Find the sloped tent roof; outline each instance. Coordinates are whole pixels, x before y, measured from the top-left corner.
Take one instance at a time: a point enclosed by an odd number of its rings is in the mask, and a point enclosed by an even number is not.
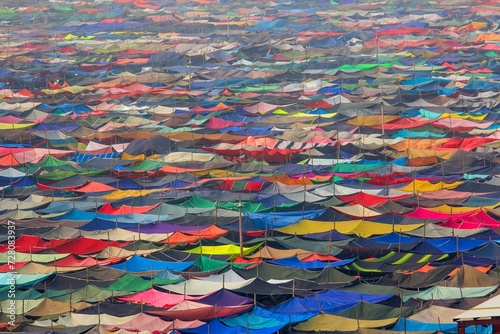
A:
[[[129,259],[121,263],[111,266],[111,268],[125,271],[126,272],[143,272],[163,270],[167,269],[172,270],[177,270],[181,271],[187,268],[193,264],[193,262],[172,262],[168,263],[164,261],[159,261],[148,259],[138,256],[134,256]]]
[[[415,310],[411,307],[404,307],[400,308],[387,306],[388,305],[361,302],[347,310],[337,313],[337,315],[347,318],[352,319],[375,320],[385,319],[398,318],[402,316],[409,316]]]
[[[381,2],[367,6],[346,1],[342,8],[331,7],[331,2],[253,3],[246,5],[227,3],[186,12],[185,3],[172,3],[166,17],[157,3],[118,3],[104,15],[98,8],[82,9],[69,4],[53,7],[11,7],[0,11],[1,18],[15,25],[2,41],[6,54],[0,74],[0,138],[3,237],[2,250],[7,250],[8,217],[24,235],[16,241],[23,261],[15,264],[19,286],[45,290],[54,310],[46,310],[35,290],[19,292],[30,312],[44,311],[52,318],[34,324],[74,332],[96,325],[95,331],[109,331],[107,325],[126,324],[120,332],[170,324],[142,311],[159,311],[148,305],[120,304],[109,299],[144,292],[144,300],[159,294],[188,294],[169,315],[185,314],[184,308],[198,308],[190,317],[213,317],[215,310],[189,298],[203,296],[207,304],[254,304],[242,295],[254,296],[258,304],[231,324],[220,318],[193,328],[191,332],[273,332],[290,322],[290,316],[313,328],[325,319],[339,328],[379,327],[375,320],[400,317],[384,305],[370,305],[361,298],[342,311],[326,299],[342,300],[348,297],[315,292],[334,288],[371,295],[398,294],[403,301],[415,298],[444,305],[448,299],[486,298],[496,289],[497,235],[498,162],[498,65],[493,58],[498,38],[494,7],[478,1],[471,9],[432,3],[423,10]],[[396,330],[454,330],[453,324],[423,318],[432,307],[396,323]],[[68,301],[68,283],[75,303],[106,301],[69,315],[49,314]],[[177,34],[148,31],[150,24],[175,23]],[[242,213],[245,257],[238,257],[238,216]],[[194,37],[188,33],[201,27],[204,33]],[[47,44],[47,30],[58,35]],[[28,31],[17,28],[28,23],[34,27]],[[471,45],[469,35],[479,36]]]
[[[223,317],[228,317],[247,311],[254,306],[251,304],[247,304],[235,306],[223,306],[211,305],[190,301],[184,301],[167,310],[148,312],[151,314],[159,315],[162,317],[186,321],[201,320],[208,320]]]
[[[335,310],[337,312],[343,309],[347,309],[357,304],[362,300],[369,302],[379,302],[390,299],[394,295],[383,295],[375,296],[363,294],[358,294],[332,290],[328,290],[308,297],[295,297],[283,303],[264,309],[259,309],[257,314],[264,316],[275,318],[279,320],[292,322],[303,321],[317,315],[321,312],[327,312]]]
[[[290,280],[295,278],[300,279],[315,281],[319,283],[348,283],[356,281],[356,278],[348,275],[334,268],[328,268],[320,272],[318,272],[302,269],[282,267],[263,262],[244,271],[242,270],[236,270],[236,272],[245,278],[249,279],[251,277],[258,277],[264,280],[276,279],[281,280]]]
[[[447,280],[440,283],[440,285],[452,287],[482,287],[491,286],[499,282],[498,280],[473,268],[473,267],[467,265],[463,265],[456,273]]]
[[[139,303],[143,304],[147,304],[158,307],[164,308],[168,308],[172,307],[185,300],[195,300],[199,299],[188,296],[168,293],[160,291],[153,289],[148,289],[150,290],[143,291],[133,295],[119,298],[121,301]]]
[[[320,332],[325,331],[355,331],[361,328],[380,328],[387,327],[397,322],[397,318],[379,319],[375,320],[353,319],[327,314],[320,314],[294,327],[295,330],[304,331]]]
[[[148,139],[138,139],[130,142],[123,152],[131,156],[137,156],[143,154],[147,156],[154,154],[160,154],[162,155],[170,152],[175,149],[175,143],[169,139],[162,136],[154,136]]]
[[[281,328],[287,324],[286,322],[282,322],[278,320],[273,318],[263,317],[256,314],[252,311],[235,317],[227,318],[221,320],[224,324],[230,327],[240,327],[247,328],[248,330],[271,329]]]
[[[163,289],[180,294],[184,294],[184,292],[189,295],[194,296],[202,296],[208,293],[213,293],[222,289],[236,290],[249,284],[253,280],[248,280],[233,282],[214,282],[203,280],[190,279],[184,282],[162,286]]]
[[[495,296],[490,299],[466,311],[457,314],[453,317],[453,321],[458,321],[456,322],[478,319],[492,319],[497,318],[500,314],[500,310],[498,306],[498,301],[499,303],[500,298],[499,296]]]
[[[160,318],[148,315],[144,313],[140,313],[134,317],[134,318],[124,322],[105,326],[109,330],[119,329],[123,329],[134,332],[139,331],[148,331],[152,332],[157,331],[164,332],[169,331],[174,329],[181,330],[189,328],[195,328],[200,326],[204,324],[203,322],[196,320],[187,322],[179,320],[175,320],[171,322],[162,320]]]
[[[453,319],[459,314],[464,312],[461,310],[448,308],[435,305],[431,305],[431,306],[409,317],[409,319],[425,323],[449,323],[447,324],[453,323]]]
[[[44,317],[51,316],[68,313],[68,312],[76,310],[83,309],[91,305],[83,302],[70,303],[72,304],[63,302],[59,302],[46,298],[42,302],[32,309],[25,313],[27,316],[38,317]]]

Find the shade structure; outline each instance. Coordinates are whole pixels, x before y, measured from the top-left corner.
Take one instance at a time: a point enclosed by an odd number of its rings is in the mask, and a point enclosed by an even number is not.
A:
[[[499,276],[499,125],[499,11],[494,0],[472,0],[383,2],[302,0],[261,2],[125,0],[73,2],[64,1],[4,2],[0,7],[0,296],[2,307],[2,330],[80,332],[272,333],[353,331],[369,333],[408,331],[459,331],[453,317],[497,295]],[[464,327],[465,332],[483,333],[492,327]],[[13,304],[13,319],[7,309]]]

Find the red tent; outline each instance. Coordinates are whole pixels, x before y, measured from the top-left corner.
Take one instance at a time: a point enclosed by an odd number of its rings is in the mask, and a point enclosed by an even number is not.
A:
[[[15,158],[12,154],[9,154],[0,158],[0,166],[5,167],[19,166],[21,165]]]
[[[85,193],[96,193],[107,192],[116,190],[116,188],[109,186],[105,184],[93,181],[89,183],[75,190],[75,191]]]

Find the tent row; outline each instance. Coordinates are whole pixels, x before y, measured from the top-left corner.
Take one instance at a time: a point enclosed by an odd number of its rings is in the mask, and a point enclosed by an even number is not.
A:
[[[87,1],[78,4],[70,1],[20,3],[8,1],[0,6],[0,330],[11,331],[103,334],[108,333],[345,333],[376,334],[458,332],[454,317],[499,294],[499,170],[500,11],[492,0],[411,1],[252,1],[243,3],[221,0],[176,1],[143,0]],[[465,333],[493,333],[493,326],[470,326]],[[10,257],[12,242],[16,249],[15,264]]]

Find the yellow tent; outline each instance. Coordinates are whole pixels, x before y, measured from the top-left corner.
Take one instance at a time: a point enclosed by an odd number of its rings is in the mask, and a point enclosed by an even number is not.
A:
[[[313,233],[321,233],[334,230],[340,233],[348,235],[351,234],[364,237],[369,237],[373,235],[381,235],[393,232],[408,232],[416,229],[422,226],[422,224],[407,224],[409,225],[387,224],[379,223],[362,220],[357,220],[337,222],[328,222],[309,220],[303,220],[298,223],[277,229],[278,231],[286,234],[299,235],[303,235]]]
[[[419,193],[423,193],[432,192],[443,189],[454,189],[464,182],[459,182],[449,183],[439,182],[434,184],[427,181],[418,180],[414,180],[403,188],[400,188],[401,191]]]
[[[328,314],[320,314],[294,327],[295,330],[302,331],[321,332],[338,331],[342,332],[346,331],[355,331],[361,328],[379,328],[388,326],[397,322],[398,318],[394,318],[375,320],[352,319]]]
[[[195,248],[185,251],[191,253],[209,255],[235,255],[235,256],[240,254],[240,248],[238,245],[230,244],[229,245],[211,246],[199,246]],[[243,254],[248,255],[252,253],[262,246],[263,242],[258,244],[251,247],[243,247]]]

